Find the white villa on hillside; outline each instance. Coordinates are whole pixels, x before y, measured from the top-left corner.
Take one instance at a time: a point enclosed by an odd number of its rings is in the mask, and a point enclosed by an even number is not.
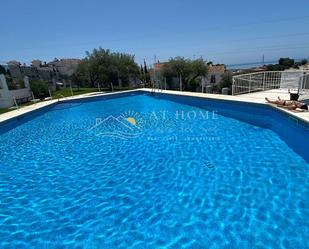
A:
[[[58,59],[56,58],[52,61],[47,63],[39,60],[33,60],[30,66],[21,63],[17,61],[11,61],[6,64],[10,72],[12,79],[17,80],[22,80],[26,75],[30,80],[40,80],[48,82],[50,86],[50,88],[55,89],[56,87],[56,82],[61,82],[65,85],[71,83],[70,77],[76,70],[80,62],[80,59]]]

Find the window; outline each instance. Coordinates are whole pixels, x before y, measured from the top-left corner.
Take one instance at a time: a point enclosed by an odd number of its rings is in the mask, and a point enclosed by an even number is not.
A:
[[[216,76],[215,75],[211,75],[210,82],[211,83],[216,83]]]

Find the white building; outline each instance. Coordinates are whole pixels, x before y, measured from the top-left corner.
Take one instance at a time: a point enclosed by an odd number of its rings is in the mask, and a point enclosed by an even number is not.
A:
[[[62,75],[71,76],[76,70],[81,61],[80,59],[55,59],[54,61],[47,63],[48,66],[52,68],[54,68]]]
[[[209,65],[208,72],[207,76],[205,80],[206,86],[209,85],[213,86],[219,84],[226,70],[225,65]]]

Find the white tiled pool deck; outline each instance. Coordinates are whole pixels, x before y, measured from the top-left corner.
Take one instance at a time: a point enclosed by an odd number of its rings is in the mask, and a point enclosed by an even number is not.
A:
[[[289,100],[290,96],[287,91],[273,90],[266,91],[240,95],[234,96],[230,95],[212,94],[201,93],[193,92],[184,92],[167,90],[163,90],[163,91],[160,90],[157,92],[162,93],[160,92],[165,93],[178,95],[189,96],[199,97],[211,99],[224,100],[243,102],[245,103],[243,104],[249,103],[253,103],[267,105],[271,105],[265,102],[265,97],[267,97],[271,99],[277,99],[278,96],[283,99]],[[275,108],[279,109],[284,112],[290,115],[298,118],[304,121],[309,122],[309,111],[301,112],[292,111],[277,107],[276,105],[272,105]],[[151,92],[151,89],[140,89],[142,90]]]
[[[215,94],[209,94],[193,92],[185,92],[166,90],[156,90],[156,92],[186,96],[199,97],[209,99],[225,100],[243,102],[244,104],[249,103],[254,103],[258,104],[269,105],[265,100],[265,96],[271,99],[276,99],[278,96],[283,99],[289,99],[289,95],[286,91],[274,90],[253,93],[240,95],[236,96]],[[61,99],[57,99],[46,101],[41,102],[8,112],[0,115],[0,123],[14,118],[44,107],[57,103],[57,102],[68,101],[76,99],[82,99],[94,97],[102,95],[111,95],[116,94],[121,92],[105,93],[100,92],[96,92]],[[294,112],[277,107],[273,105],[274,108],[277,108],[291,116],[298,118],[306,122],[309,122],[309,112]],[[153,90],[145,88],[130,90],[126,91],[122,91],[122,93],[138,91],[143,91],[150,92]]]

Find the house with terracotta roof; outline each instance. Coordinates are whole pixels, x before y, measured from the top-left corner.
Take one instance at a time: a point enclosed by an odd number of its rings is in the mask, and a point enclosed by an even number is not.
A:
[[[211,93],[214,91],[220,82],[223,76],[226,71],[226,66],[223,64],[215,64],[217,65],[210,64],[208,67],[208,73],[206,77],[200,77],[202,84],[201,86],[197,88],[197,91],[205,91]],[[159,62],[159,61],[153,65],[156,73],[156,75],[154,78],[154,69],[150,70],[151,76],[152,76],[152,80],[160,80],[164,83],[164,80],[161,74],[161,71],[165,63],[163,62]],[[179,81],[178,77],[173,77],[173,78],[169,80],[168,88],[171,89],[179,89]]]

